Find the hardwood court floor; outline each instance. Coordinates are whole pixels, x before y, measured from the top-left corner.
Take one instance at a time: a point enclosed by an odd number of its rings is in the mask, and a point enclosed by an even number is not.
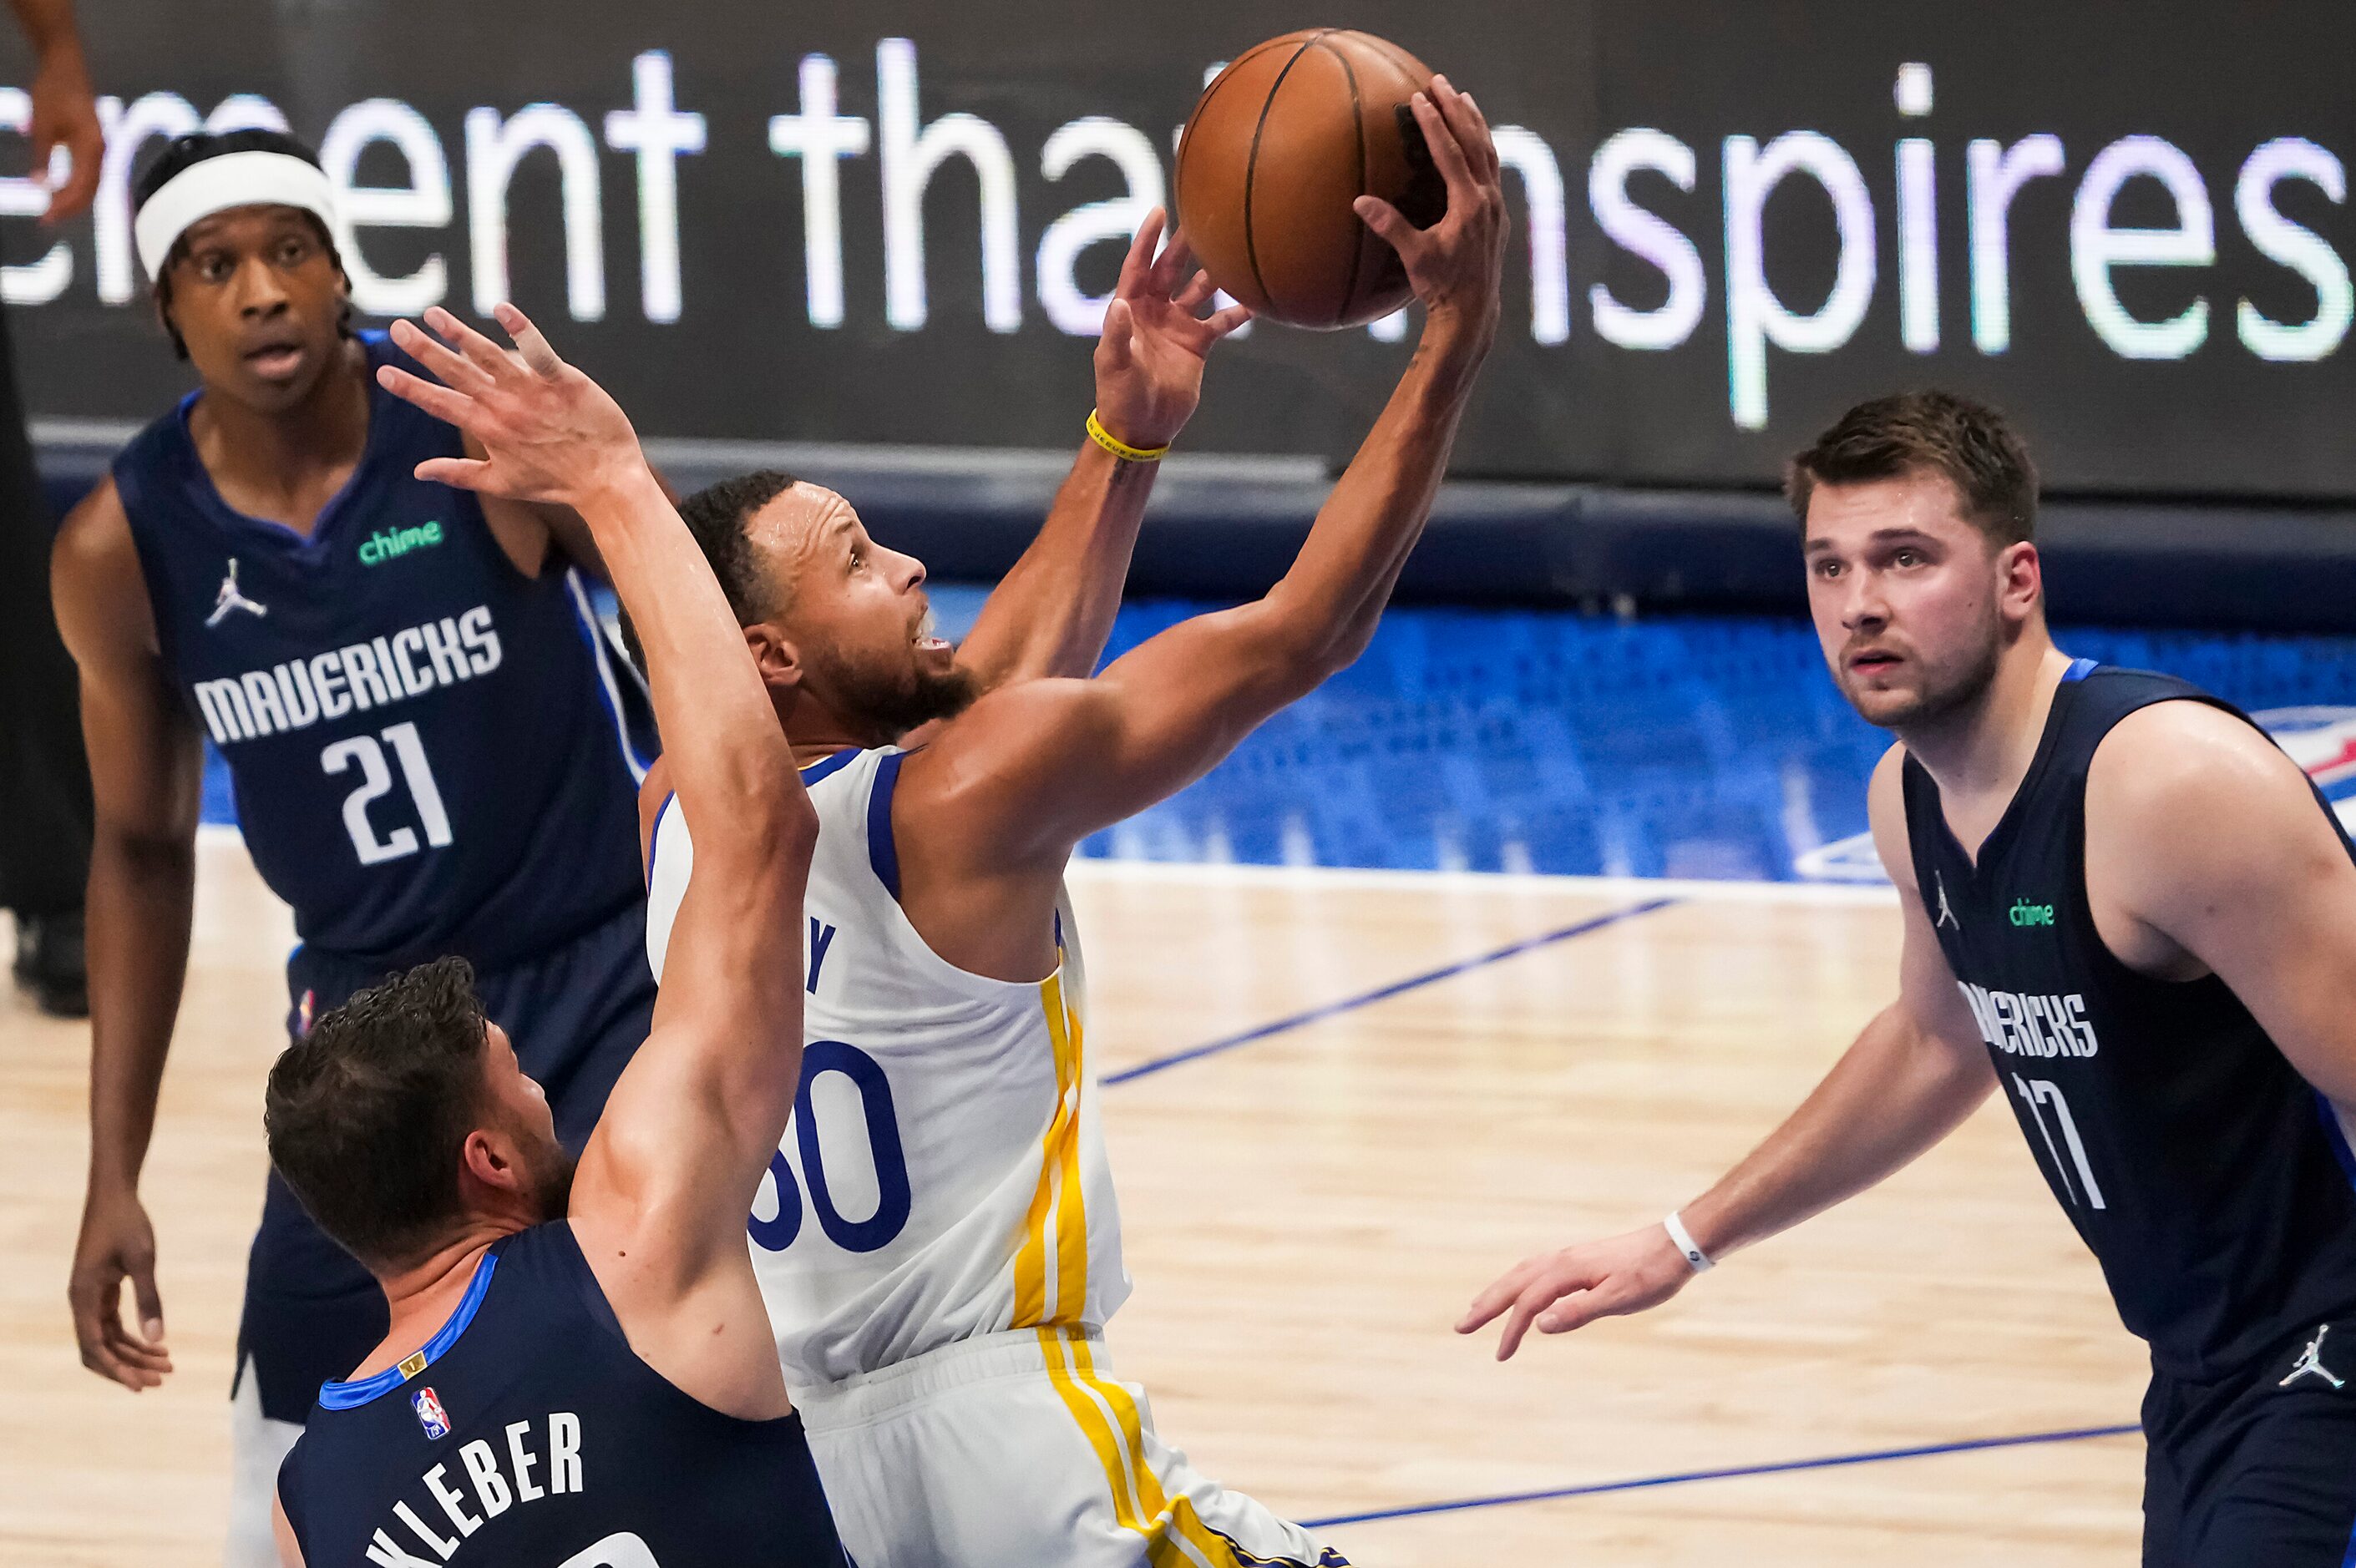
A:
[[[1794,1102],[1892,987],[1896,918],[1871,896],[1794,890],[1085,865],[1075,876],[1092,997],[1087,1048],[1099,1071],[1136,1292],[1109,1335],[1118,1371],[1151,1389],[1160,1429],[1211,1474],[1302,1519],[2132,1423],[2143,1361],[1999,1106],[1882,1189],[1730,1263],[1658,1313],[1532,1344],[1505,1366],[1448,1326],[1474,1289],[1526,1251],[1647,1222],[1701,1186]],[[207,839],[187,1003],[145,1183],[178,1376],[166,1390],[134,1398],[79,1369],[62,1303],[84,1160],[84,1033],[0,999],[0,1561],[48,1565],[211,1561],[222,1521],[226,1401],[238,1285],[261,1188],[260,1091],[284,1008],[276,969],[292,934],[233,840]],[[1480,1563],[2045,1568],[2133,1562],[2141,1444],[2117,1436],[1967,1451],[1337,1524],[1324,1533],[1359,1563],[1427,1568]],[[1667,896],[1676,901],[1180,1064],[1122,1077],[1169,1056]]]

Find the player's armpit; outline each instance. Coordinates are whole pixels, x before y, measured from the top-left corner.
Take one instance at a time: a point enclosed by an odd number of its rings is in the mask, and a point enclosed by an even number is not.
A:
[[[649,874],[653,858],[655,833],[663,805],[673,796],[667,759],[659,757],[649,767],[642,783],[637,798],[641,876]]]
[[[2123,963],[2156,977],[2189,979],[2211,971],[2224,981],[2304,1076],[2338,1102],[2356,1104],[2356,865],[2304,773],[2261,733],[2242,720],[2206,704],[2173,700],[2141,709],[2117,723],[2094,754],[2086,784],[2086,880],[2099,931]]]

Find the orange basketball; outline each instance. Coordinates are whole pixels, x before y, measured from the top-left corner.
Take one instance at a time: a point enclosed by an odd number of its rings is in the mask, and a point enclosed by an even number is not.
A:
[[[1407,50],[1361,31],[1314,28],[1273,38],[1237,57],[1205,89],[1185,127],[1176,160],[1175,207],[1202,265],[1219,287],[1267,317],[1300,326],[1330,329],[1363,324],[1395,311],[1411,296],[1397,253],[1357,218],[1351,204],[1362,193],[1386,198],[1419,228],[1443,216],[1447,194],[1408,104],[1413,93],[1429,89],[1433,72]]]

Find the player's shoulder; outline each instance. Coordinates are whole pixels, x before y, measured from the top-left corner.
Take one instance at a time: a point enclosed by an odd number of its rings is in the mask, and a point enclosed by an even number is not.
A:
[[[1868,793],[1869,818],[1876,850],[1893,883],[1910,891],[1916,885],[1903,801],[1903,769],[1907,754],[1902,743],[1892,743],[1878,761],[1869,778]]]
[[[129,517],[114,476],[111,473],[102,476],[96,485],[70,508],[57,528],[55,552],[71,555],[80,561],[132,554],[134,549]]]
[[[2090,824],[2130,828],[2139,834],[2210,833],[2234,815],[2261,807],[2270,801],[2309,808],[2311,794],[2303,772],[2254,724],[2211,701],[2175,699],[2148,703],[2120,718],[2097,742],[2086,766],[2086,806]]]
[[[102,647],[152,647],[155,638],[154,613],[131,523],[112,476],[104,478],[69,511],[56,533],[51,554],[51,595],[61,635],[77,657],[86,660]]]
[[[2314,867],[2332,867],[2344,876],[2347,852],[2311,783],[2297,764],[2245,719],[2206,702],[2169,699],[2124,716],[2104,738],[2088,764],[2084,785],[2084,857],[2088,887],[2143,921],[2172,933],[2211,928],[2220,910],[2241,910],[2255,920],[2276,902],[2281,889]]]
[[[992,789],[1041,769],[1064,766],[1104,737],[1102,721],[1109,716],[1110,694],[1102,681],[1076,677],[1045,677],[1012,682],[986,691],[960,714],[926,731],[921,749],[912,750],[902,774],[904,790],[914,786],[928,794],[960,791],[977,786]]]

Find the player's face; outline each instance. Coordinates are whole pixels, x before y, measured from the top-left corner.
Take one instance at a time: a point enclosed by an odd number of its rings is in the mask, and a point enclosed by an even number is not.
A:
[[[181,258],[169,270],[169,315],[208,389],[263,413],[276,412],[299,404],[338,354],[348,283],[308,212],[279,204],[232,208],[200,220],[184,235]]]
[[[872,743],[887,743],[922,724],[958,712],[974,696],[971,678],[956,665],[953,647],[935,631],[921,561],[875,544],[847,501],[818,486],[798,484],[753,519],[755,545],[767,548],[785,608],[776,620],[801,664],[803,693]]]
[[[575,1161],[556,1138],[551,1108],[541,1086],[522,1070],[506,1031],[493,1022],[487,1028],[486,1072],[491,1125],[503,1135],[517,1164],[522,1195],[538,1221],[543,1222],[565,1217]]]
[[[1976,701],[1993,677],[2008,631],[2003,607],[2006,571],[2018,545],[1999,549],[1962,515],[1958,492],[1943,475],[1916,475],[1896,479],[1848,485],[1818,485],[1809,502],[1804,546],[1813,620],[1835,681],[1862,717],[1894,731],[1933,722]]]

